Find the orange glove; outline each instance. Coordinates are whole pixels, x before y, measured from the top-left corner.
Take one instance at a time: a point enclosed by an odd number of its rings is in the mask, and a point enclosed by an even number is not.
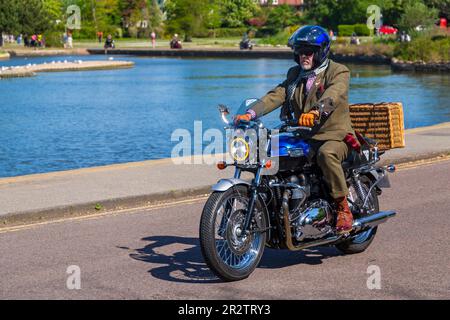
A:
[[[318,111],[314,110],[313,111],[309,111],[311,112],[301,114],[299,121],[299,125],[301,126],[312,127],[314,126],[314,121],[318,119],[319,118],[319,114]]]
[[[243,121],[247,121],[247,122],[251,121],[252,117],[251,115],[247,113],[248,114],[240,115],[235,116],[235,120],[234,118],[235,123],[236,123],[242,120]]]

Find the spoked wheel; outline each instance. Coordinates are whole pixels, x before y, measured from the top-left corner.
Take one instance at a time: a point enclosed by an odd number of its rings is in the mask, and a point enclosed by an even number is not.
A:
[[[200,244],[203,256],[209,268],[220,278],[225,281],[237,281],[248,277],[254,270],[260,261],[264,250],[266,239],[266,230],[268,225],[267,218],[259,201],[256,202],[254,216],[251,222],[251,229],[250,233],[244,232],[245,217],[249,199],[248,188],[244,186],[236,186],[224,192],[213,192],[204,206],[200,224]]]
[[[377,227],[367,229],[363,230],[354,235],[349,239],[343,242],[336,244],[336,247],[342,252],[346,254],[350,254],[359,253],[365,251],[369,246],[373,240],[377,231]],[[375,214],[379,212],[379,207],[378,196],[374,187],[370,194],[367,202],[369,210],[367,211],[367,215]],[[350,186],[349,202],[352,203],[351,208],[353,212],[360,210],[353,206],[362,206],[365,199],[360,199],[355,189],[357,186]],[[364,195],[367,195],[370,189],[371,184],[371,180],[365,176],[361,176],[360,180],[362,184]],[[354,216],[354,218],[358,218],[358,216]]]

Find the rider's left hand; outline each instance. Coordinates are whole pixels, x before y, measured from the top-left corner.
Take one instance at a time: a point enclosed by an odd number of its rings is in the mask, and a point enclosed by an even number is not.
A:
[[[248,122],[252,120],[252,115],[248,113],[241,115],[240,115],[235,116],[234,120],[236,124],[237,123],[242,120],[243,121],[244,121]]]
[[[317,110],[313,110],[307,113],[304,113],[300,116],[299,123],[300,126],[311,127],[313,127],[315,123],[314,123],[319,117],[319,113]]]

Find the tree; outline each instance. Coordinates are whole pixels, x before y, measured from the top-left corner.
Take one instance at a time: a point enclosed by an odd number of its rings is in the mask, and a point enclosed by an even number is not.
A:
[[[162,31],[163,14],[161,10],[160,6],[157,0],[150,0],[151,4],[150,6],[149,19],[149,25],[151,30],[156,32],[157,33],[161,33]]]
[[[118,26],[120,23],[120,18],[121,16],[119,8],[119,0],[100,0],[102,1],[97,0],[95,3],[95,10],[97,26],[97,31],[109,31],[113,28]]]
[[[220,0],[220,13],[222,17],[222,26],[231,28],[244,26],[244,23],[254,16],[258,9],[257,4],[252,0]]]
[[[192,36],[205,32],[209,23],[208,19],[210,18],[211,8],[213,2],[208,0],[167,0],[164,5],[165,7],[167,18],[167,28],[170,33],[183,33],[185,37],[185,41],[191,41]]]
[[[51,18],[46,10],[44,5],[44,1],[40,0],[18,0],[18,5],[17,10],[19,26],[17,30],[18,32],[31,34],[38,33],[43,33],[51,28],[52,23]]]
[[[277,29],[284,29],[285,27],[292,26],[299,23],[299,16],[296,15],[296,10],[292,7],[288,5],[280,5],[269,11],[267,23],[271,27]]]
[[[144,21],[149,21],[149,9],[148,5],[147,0],[121,0],[120,8],[122,17],[123,26],[127,31],[129,35],[134,36],[138,36],[143,30],[145,26]]]
[[[307,16],[311,23],[315,23],[327,28],[331,28],[335,29],[339,24],[350,24],[365,23],[368,17],[367,10],[370,5],[376,5],[380,7],[382,15],[383,21],[386,24],[396,24],[404,10],[403,7],[405,0],[343,0],[339,1],[333,0],[305,0],[305,6],[307,10]]]
[[[219,4],[215,2],[213,2],[210,6],[210,10],[208,14],[207,21],[207,27],[208,29],[212,29],[214,34],[213,35],[215,38],[215,29],[220,28],[222,24],[221,8]]]
[[[62,22],[63,14],[63,2],[59,0],[43,0],[43,9],[45,12],[46,19],[48,20],[48,25],[49,29],[54,30],[55,30],[60,22]]]
[[[439,10],[441,15],[446,17],[449,18],[450,16],[450,0],[424,0],[424,2],[428,7],[435,8]]]
[[[2,38],[3,33],[9,32],[10,33],[15,31],[18,26],[17,5],[17,0],[0,0],[0,47],[4,46],[3,45],[3,36]]]
[[[418,0],[410,0],[405,6],[403,15],[401,17],[399,25],[403,29],[410,31],[412,31],[418,26],[428,27],[434,24],[437,19],[438,15],[438,10],[433,8],[428,8],[422,1]]]

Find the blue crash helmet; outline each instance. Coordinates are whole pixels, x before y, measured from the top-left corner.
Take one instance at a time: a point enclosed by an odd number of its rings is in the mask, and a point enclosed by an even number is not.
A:
[[[288,46],[294,50],[294,60],[299,64],[299,56],[296,52],[306,47],[312,47],[315,49],[314,58],[314,68],[318,67],[328,58],[331,44],[331,40],[326,30],[319,26],[303,26],[295,31],[291,36],[288,41]]]

